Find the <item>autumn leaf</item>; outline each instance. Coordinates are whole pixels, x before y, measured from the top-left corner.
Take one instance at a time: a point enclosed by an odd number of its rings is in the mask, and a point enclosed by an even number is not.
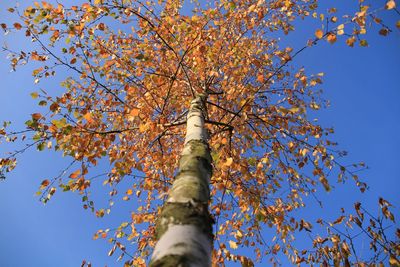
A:
[[[23,140],[39,150],[52,148],[75,163],[56,183],[63,191],[76,191],[82,195],[82,205],[100,218],[108,214],[116,201],[133,201],[130,220],[109,231],[97,231],[93,238],[107,238],[111,245],[110,257],[119,249],[123,256],[132,253],[124,266],[142,266],[151,261],[149,253],[168,230],[169,226],[201,222],[199,236],[207,229],[215,230],[197,238],[213,245],[213,253],[203,260],[222,267],[230,260],[248,267],[254,266],[250,256],[257,260],[269,255],[272,261],[285,254],[293,264],[349,266],[355,259],[349,249],[349,237],[355,236],[352,228],[363,227],[372,222],[370,235],[385,244],[370,244],[372,250],[382,251],[380,258],[390,263],[390,244],[379,237],[380,230],[365,208],[357,205],[354,214],[341,213],[329,219],[319,220],[320,226],[314,229],[301,208],[309,208],[307,197],[319,197],[320,192],[341,185],[358,170],[350,164],[342,164],[344,154],[329,137],[333,130],[321,126],[317,119],[318,110],[326,106],[320,92],[322,74],[312,75],[299,60],[324,37],[331,44],[342,41],[352,48],[358,40],[361,46],[367,46],[369,24],[379,24],[377,33],[386,36],[390,31],[379,13],[387,11],[360,2],[357,9],[338,15],[336,7],[329,7],[326,14],[321,13],[314,1],[287,0],[269,1],[216,1],[206,5],[198,4],[193,13],[179,1],[110,1],[94,0],[80,3],[74,6],[38,1],[14,14],[20,23],[13,24],[16,30],[25,28],[26,41],[36,41],[37,51],[21,41],[22,49],[10,49],[10,62],[13,72],[21,65],[30,64],[35,83],[42,82],[58,73],[62,89],[30,94],[33,99],[39,98],[40,113],[29,112]],[[323,25],[308,37],[308,46],[303,47],[284,36],[298,29],[297,22],[309,16],[321,20]],[[304,230],[317,237],[301,251],[291,239]],[[394,213],[384,200],[380,200],[379,220],[394,221]],[[39,194],[47,201],[56,190],[48,179],[41,182]],[[88,199],[96,194],[96,190],[108,190],[108,207]],[[273,227],[267,249],[261,237],[264,229]],[[6,168],[13,167],[13,162],[0,158],[0,177]],[[14,137],[1,127],[0,134],[12,143]],[[364,191],[367,186],[354,177],[354,183]],[[343,236],[332,228],[339,224],[347,235]],[[395,9],[395,1],[387,1],[385,9]],[[1,26],[6,33],[14,29],[1,22]],[[179,234],[166,235],[170,243]],[[339,183],[330,177],[339,173]],[[246,251],[238,251],[242,243]],[[178,217],[190,213],[190,218]]]
[[[322,38],[324,34],[322,30],[320,29],[319,29],[315,31],[315,36],[319,39],[321,39]]]
[[[13,25],[15,29],[20,30],[22,28],[21,24],[17,23],[14,23]]]
[[[86,112],[88,113],[84,113],[86,114],[82,116],[90,123],[93,122],[92,116],[90,112]]]
[[[353,47],[356,40],[357,39],[353,36],[351,37],[346,40],[346,44],[351,47]]]
[[[391,266],[396,266],[394,267],[400,266],[400,262],[399,259],[397,259],[395,255],[391,254],[393,255],[390,255],[389,262]]]
[[[387,36],[389,32],[390,31],[386,28],[382,28],[379,32],[379,34],[383,36]]]
[[[45,189],[50,183],[50,181],[46,179],[47,180],[44,180],[41,182],[40,189],[41,190]]]
[[[115,244],[108,253],[108,256],[112,256],[114,253],[117,247]]]
[[[33,92],[30,94],[33,99],[36,99],[37,98],[39,94],[37,92]]]
[[[227,158],[225,163],[223,164],[228,167],[232,165],[233,161],[233,158],[229,157],[230,158]]]
[[[385,8],[385,9],[389,10],[395,8],[396,6],[396,4],[394,0],[390,0],[386,3]]]
[[[76,179],[81,173],[81,169],[79,169],[69,175],[69,178],[74,179]]]
[[[337,39],[336,35],[333,33],[328,33],[327,37],[327,41],[331,44],[335,43]]]
[[[338,219],[333,222],[333,225],[342,223],[343,221],[346,217],[344,216],[340,216]]]
[[[328,181],[325,176],[321,176],[320,175],[319,180],[323,186],[326,191],[328,192],[332,189],[331,188]]]
[[[368,45],[368,44],[367,40],[363,39],[361,40],[360,41],[360,46],[365,47],[369,46]]]
[[[31,115],[34,120],[38,120],[43,117],[42,116],[40,113],[39,113],[34,113]]]
[[[337,34],[339,35],[343,35],[344,33],[344,24],[340,24],[337,28]]]
[[[130,112],[129,111],[129,116],[132,117],[137,117],[139,115],[140,109],[136,108],[132,108]]]
[[[98,25],[98,29],[102,31],[106,30],[105,29],[105,27],[104,23],[99,23]]]
[[[229,244],[230,248],[235,249],[239,248],[238,247],[237,243],[231,240],[230,239]]]

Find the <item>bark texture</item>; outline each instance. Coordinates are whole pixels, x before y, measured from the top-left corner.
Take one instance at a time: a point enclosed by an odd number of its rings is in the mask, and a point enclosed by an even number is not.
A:
[[[187,128],[185,142],[179,163],[178,173],[169,192],[167,201],[165,202],[160,215],[158,219],[156,232],[158,241],[154,250],[150,264],[150,267],[207,267],[211,266],[211,256],[213,235],[212,234],[212,225],[213,221],[208,210],[208,203],[210,196],[209,184],[212,172],[212,161],[208,144],[207,132],[204,126],[205,109],[204,106],[206,96],[201,95],[192,100],[187,119]]]

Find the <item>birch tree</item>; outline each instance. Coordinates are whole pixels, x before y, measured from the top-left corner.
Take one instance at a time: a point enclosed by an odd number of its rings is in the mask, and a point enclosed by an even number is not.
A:
[[[393,30],[385,22],[383,14],[396,11],[395,2],[391,0],[380,6],[371,6],[360,1],[360,8],[346,17],[338,16],[335,8],[321,13],[316,0],[256,1],[252,0],[196,2],[192,3],[181,1],[94,0],[72,5],[55,2],[35,2],[23,8],[10,8],[17,21],[1,23],[2,30],[22,33],[35,44],[35,49],[19,51],[6,47],[13,70],[28,63],[35,67],[33,74],[35,83],[63,75],[62,94],[57,94],[50,87],[31,94],[41,107],[26,123],[26,129],[20,132],[9,130],[7,122],[0,131],[3,140],[27,142],[27,146],[0,160],[3,175],[15,168],[17,155],[29,148],[53,149],[70,158],[71,162],[60,176],[42,181],[38,194],[45,203],[58,191],[75,191],[82,196],[83,207],[99,217],[106,216],[112,207],[98,207],[92,200],[99,179],[110,188],[109,197],[135,203],[131,218],[112,230],[102,229],[96,232],[94,238],[106,238],[112,245],[109,255],[119,250],[126,266],[144,266],[148,259],[150,266],[223,266],[226,261],[240,262],[244,266],[251,266],[267,254],[272,264],[278,264],[283,254],[294,264],[319,264],[326,266],[378,264],[383,261],[399,267],[399,230],[393,235],[385,235],[387,223],[394,220],[390,202],[379,198],[381,216],[370,213],[359,203],[354,203],[354,212],[344,211],[333,222],[322,218],[313,223],[300,216],[298,211],[304,208],[304,199],[317,196],[320,191],[329,191],[336,182],[356,187],[363,192],[368,187],[355,173],[364,167],[363,163],[351,165],[341,163],[344,154],[330,138],[333,129],[324,129],[306,115],[327,105],[319,93],[324,74],[312,74],[295,64],[297,56],[322,42],[344,41],[350,46],[367,46],[367,40],[362,38],[373,21],[381,27],[379,34],[386,35]],[[280,37],[291,33],[299,19],[311,17],[322,22],[305,45],[281,46]],[[368,239],[375,257],[363,259],[358,254],[356,235],[360,230]],[[308,244],[296,244],[296,237],[305,233],[313,240]],[[117,186],[127,180],[131,187],[122,191]],[[263,228],[271,228],[272,236],[265,235]],[[252,251],[252,255],[242,252],[238,247]],[[107,173],[97,174],[106,167]]]

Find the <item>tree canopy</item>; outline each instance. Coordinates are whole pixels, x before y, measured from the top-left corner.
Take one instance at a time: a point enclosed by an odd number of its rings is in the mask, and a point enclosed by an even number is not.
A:
[[[321,11],[317,0],[251,0],[196,2],[177,1],[95,0],[72,5],[53,2],[35,2],[24,8],[12,7],[8,10],[16,15],[16,21],[0,23],[5,32],[20,31],[37,46],[33,50],[16,51],[6,46],[13,71],[26,64],[33,65],[34,84],[58,75],[63,77],[61,94],[45,88],[31,95],[43,109],[33,113],[22,130],[11,129],[7,121],[0,130],[1,140],[27,145],[0,159],[1,175],[5,177],[15,166],[18,155],[31,147],[39,150],[52,149],[69,158],[70,162],[61,175],[41,182],[38,195],[45,204],[57,191],[74,191],[82,196],[83,208],[90,210],[98,217],[106,216],[112,208],[115,198],[134,202],[130,221],[122,217],[119,227],[98,230],[94,237],[107,239],[112,245],[109,256],[119,249],[126,266],[144,266],[155,244],[155,222],[175,176],[178,162],[184,143],[186,117],[192,100],[200,94],[207,94],[205,118],[213,164],[209,208],[214,220],[214,242],[213,263],[220,267],[228,261],[240,262],[244,266],[252,266],[264,256],[277,265],[284,254],[294,264],[317,264],[337,266],[380,264],[400,265],[400,229],[389,228],[395,221],[389,201],[379,198],[380,213],[376,215],[365,209],[360,202],[354,203],[354,209],[338,211],[337,217],[331,221],[323,217],[313,222],[302,216],[301,210],[306,208],[305,199],[313,197],[317,203],[319,191],[331,191],[333,185],[354,184],[363,193],[368,187],[356,173],[365,167],[364,163],[349,164],[344,158],[345,154],[330,137],[334,129],[321,126],[309,116],[327,105],[321,94],[324,73],[311,74],[294,63],[298,55],[322,42],[344,42],[349,46],[368,46],[366,34],[373,24],[379,27],[378,34],[385,36],[398,28],[400,24],[388,25],[384,19],[387,12],[399,13],[393,0],[374,5],[359,1],[359,9],[345,15],[334,8]],[[308,19],[320,20],[321,25],[303,46],[287,46],[283,39]],[[99,207],[92,198],[96,192],[98,179],[109,188],[109,207]],[[360,234],[365,235],[374,256],[362,259],[356,237]],[[117,186],[123,181],[129,181],[130,187],[122,192]],[[310,243],[298,242],[297,236],[310,236]]]

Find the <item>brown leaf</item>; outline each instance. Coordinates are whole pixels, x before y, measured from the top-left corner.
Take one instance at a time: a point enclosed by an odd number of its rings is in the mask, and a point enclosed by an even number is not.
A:
[[[14,23],[13,25],[15,29],[20,30],[22,27],[22,25],[18,23]]]

